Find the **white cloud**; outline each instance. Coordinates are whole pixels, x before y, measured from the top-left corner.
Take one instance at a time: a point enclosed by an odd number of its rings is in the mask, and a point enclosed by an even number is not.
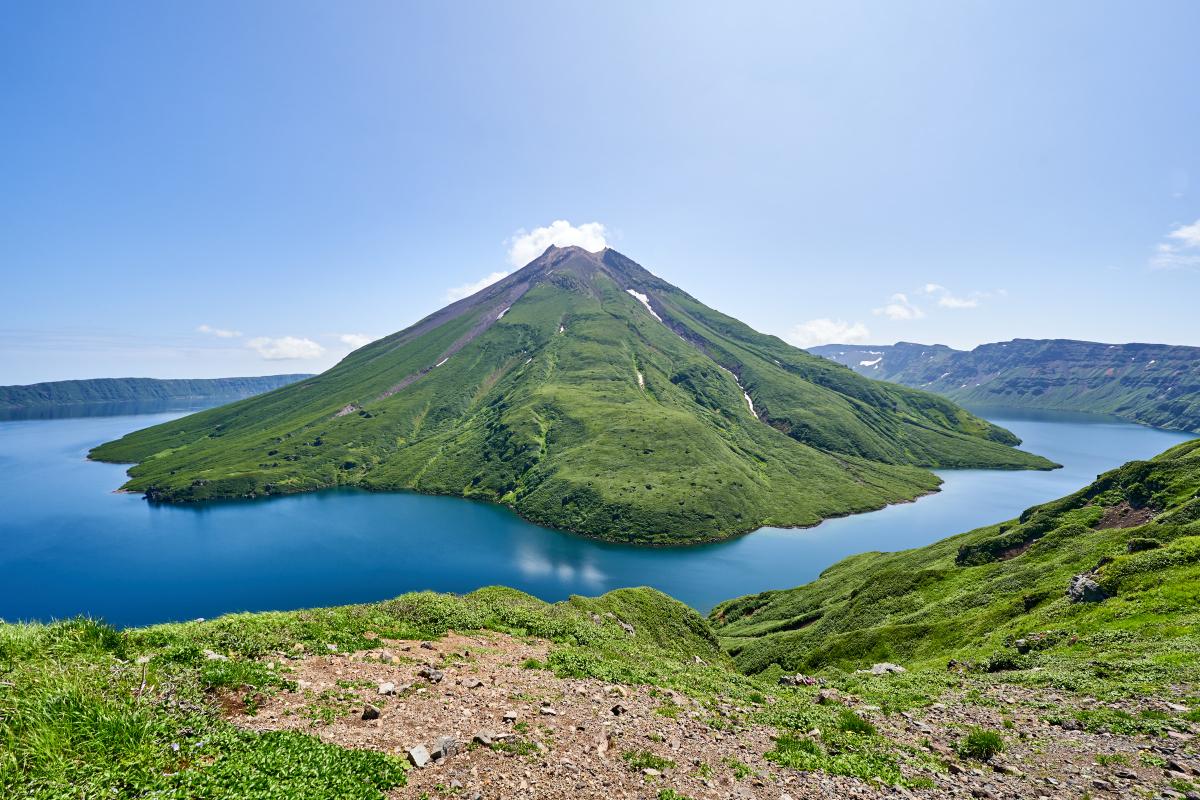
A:
[[[1200,220],[1188,225],[1184,225],[1180,226],[1168,234],[1168,238],[1179,240],[1183,248],[1200,248]]]
[[[255,351],[263,358],[267,360],[309,359],[320,357],[326,349],[316,342],[306,338],[287,336],[278,338],[258,337],[250,340],[246,343],[247,347]]]
[[[364,334],[347,333],[338,335],[338,340],[342,343],[356,349],[360,348],[374,341],[374,337]]]
[[[239,331],[215,328],[206,324],[201,324],[195,329],[199,332],[221,338],[234,338],[241,337],[243,334]]]
[[[800,348],[807,348],[819,345],[835,343],[846,344],[861,344],[868,340],[870,333],[866,326],[860,322],[849,323],[845,321],[826,318],[818,318],[795,325],[785,337],[788,342]]]
[[[1155,254],[1150,260],[1150,266],[1155,269],[1200,269],[1200,220],[1190,224],[1178,226],[1167,234],[1167,238],[1173,241],[1159,243],[1155,248]]]
[[[502,272],[494,272],[475,282],[451,288],[446,291],[445,297],[447,301],[455,301],[463,299],[470,296],[495,283],[511,273],[504,271]]]
[[[905,293],[894,293],[886,305],[873,310],[874,314],[883,316],[896,321],[904,321],[920,319],[925,316],[924,312],[917,306],[910,301]]]
[[[539,256],[552,244],[561,247],[578,246],[592,252],[603,250],[607,246],[606,239],[607,232],[603,223],[593,222],[575,226],[565,220],[555,220],[549,226],[539,227],[527,232],[523,229],[518,230],[508,241],[509,249],[508,258],[514,268],[520,268]]]
[[[938,306],[951,309],[967,309],[979,307],[983,298],[987,297],[990,293],[980,292],[973,292],[967,296],[956,296],[947,287],[934,283],[927,283],[924,289],[925,294],[935,297]]]

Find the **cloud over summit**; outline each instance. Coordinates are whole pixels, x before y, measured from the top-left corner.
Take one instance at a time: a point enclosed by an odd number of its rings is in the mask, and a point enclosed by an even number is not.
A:
[[[538,257],[552,244],[559,247],[578,246],[592,252],[598,252],[607,246],[607,230],[601,222],[591,222],[576,226],[565,220],[556,220],[547,225],[529,230],[518,229],[505,243],[508,248],[508,261],[513,269],[519,269]],[[464,299],[511,274],[512,270],[492,272],[476,281],[449,288],[445,294],[445,299],[451,302]]]
[[[528,232],[523,229],[518,230],[508,241],[509,248],[508,255],[510,264],[515,268],[520,268],[539,256],[551,245],[562,247],[571,246],[579,246],[591,252],[603,250],[607,245],[607,229],[601,222],[591,222],[575,226],[566,220],[555,220],[546,226],[535,228]]]

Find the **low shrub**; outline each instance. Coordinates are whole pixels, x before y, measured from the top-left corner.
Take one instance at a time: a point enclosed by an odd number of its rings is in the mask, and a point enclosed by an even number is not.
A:
[[[974,726],[960,744],[958,749],[960,756],[974,758],[982,761],[986,761],[1005,750],[1005,743],[1003,737],[998,733]]]

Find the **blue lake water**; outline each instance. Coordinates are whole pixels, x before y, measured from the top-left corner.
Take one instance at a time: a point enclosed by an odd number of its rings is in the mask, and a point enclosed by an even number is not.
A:
[[[625,586],[652,585],[705,612],[719,601],[740,595],[805,583],[840,558],[867,550],[902,550],[1015,516],[1028,506],[1067,494],[1126,461],[1150,457],[1191,436],[1081,415],[988,411],[987,416],[1023,437],[1026,448],[1065,465],[1055,472],[946,471],[943,492],[872,513],[832,520],[806,530],[763,529],[727,543],[683,548],[645,549],[602,543],[532,525],[501,507],[454,498],[337,490],[288,497],[187,506],[150,505],[139,496],[113,493],[123,481],[125,467],[85,461],[88,448],[127,432],[178,417],[180,413],[0,421],[0,619],[15,621],[89,614],[121,626],[213,616],[232,611],[298,608],[384,599],[416,589],[464,592],[486,585],[509,584],[551,601]]]

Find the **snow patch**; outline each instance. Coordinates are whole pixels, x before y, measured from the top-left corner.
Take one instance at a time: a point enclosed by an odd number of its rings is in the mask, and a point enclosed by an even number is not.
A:
[[[449,357],[445,357],[447,358],[444,358],[436,364],[435,363],[435,368],[444,365],[449,359]]]
[[[650,304],[648,294],[640,293],[633,289],[626,289],[627,293],[639,300],[642,304],[656,320],[662,322],[661,318],[653,309]]]
[[[882,356],[878,358],[873,360],[864,360],[859,362],[859,366],[869,367],[873,367],[877,368],[877,365],[883,360]]]
[[[645,384],[643,373],[640,370],[636,372],[639,388],[644,388]]]
[[[744,397],[752,414],[757,418],[760,417],[753,404],[751,397],[742,385],[737,375],[730,370],[719,364],[717,366],[731,375],[737,385],[743,392]]]
[[[511,305],[510,307],[507,307],[500,312],[496,319],[498,320],[502,319],[505,314],[511,309]]]
[[[565,326],[561,324],[558,330],[558,333],[562,333],[565,332]]]

